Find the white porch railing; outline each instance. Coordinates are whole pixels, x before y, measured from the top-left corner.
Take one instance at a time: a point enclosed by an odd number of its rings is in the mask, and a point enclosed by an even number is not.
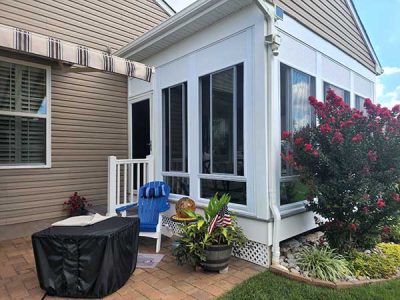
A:
[[[108,196],[107,215],[116,215],[115,209],[127,205],[136,203],[138,198],[138,191],[140,187],[146,183],[154,180],[153,156],[149,155],[144,159],[118,159],[114,156],[108,156]]]

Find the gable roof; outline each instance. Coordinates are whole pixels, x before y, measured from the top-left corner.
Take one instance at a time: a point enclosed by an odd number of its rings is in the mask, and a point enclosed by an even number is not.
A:
[[[363,25],[351,0],[265,0],[281,6],[286,13],[308,28],[336,46],[370,70],[376,74],[382,74],[382,68],[377,57]],[[120,49],[114,54],[140,61],[157,53],[183,39],[252,3],[257,0],[198,0],[183,10],[177,13],[145,34]]]

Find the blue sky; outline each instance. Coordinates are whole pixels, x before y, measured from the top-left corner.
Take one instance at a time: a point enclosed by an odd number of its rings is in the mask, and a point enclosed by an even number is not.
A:
[[[377,79],[377,102],[381,103],[385,106],[391,107],[396,104],[400,104],[400,0],[353,0],[362,21],[383,68],[386,72]],[[178,11],[195,1],[196,0],[168,0],[169,4]]]
[[[384,70],[384,74],[378,77],[377,88],[377,100],[384,105],[390,107],[396,104],[400,104],[400,44],[400,0],[353,0],[356,6],[358,12]]]

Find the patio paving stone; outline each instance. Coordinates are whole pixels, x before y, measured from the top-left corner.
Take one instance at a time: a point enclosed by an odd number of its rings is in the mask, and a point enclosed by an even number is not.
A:
[[[165,254],[163,259],[154,269],[137,269],[122,288],[104,299],[111,300],[121,300],[126,299],[139,300],[158,299],[185,300],[196,299],[201,300],[214,299],[232,288],[239,283],[264,270],[264,268],[240,259],[232,258],[228,273],[224,274],[214,273],[206,273],[200,270],[195,271],[191,266],[178,266],[174,258],[171,254],[171,243],[169,239],[163,239],[161,253]],[[12,240],[0,241],[0,300],[21,299],[41,299],[45,292],[39,288],[30,237],[25,237]],[[139,252],[144,253],[155,253],[155,240],[140,238]],[[68,299],[48,296],[47,300]]]

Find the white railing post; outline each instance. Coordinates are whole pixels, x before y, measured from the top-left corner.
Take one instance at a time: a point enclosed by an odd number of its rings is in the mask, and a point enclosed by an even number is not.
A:
[[[147,182],[151,182],[154,181],[154,162],[153,157],[152,155],[148,155],[147,157],[146,155],[147,162],[148,160],[147,166],[148,170],[147,171]]]
[[[110,215],[108,216],[116,215],[115,208],[116,210],[116,189],[117,185],[116,178],[116,172],[117,158],[114,156],[109,156],[108,159],[108,194],[107,215]]]

